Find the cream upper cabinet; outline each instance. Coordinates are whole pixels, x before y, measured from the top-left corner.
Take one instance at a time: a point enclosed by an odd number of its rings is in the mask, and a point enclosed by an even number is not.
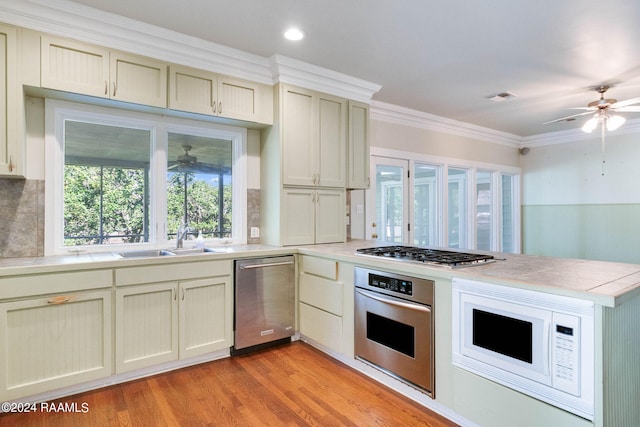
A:
[[[273,92],[271,86],[242,80],[205,71],[180,66],[172,65],[169,70],[169,108],[183,111],[267,124],[273,124]]]
[[[369,112],[369,105],[359,102],[353,101],[349,101],[348,132],[348,160],[347,169],[348,177],[347,188],[354,189],[368,189],[370,185],[370,171]]]
[[[19,77],[20,61],[17,46],[17,29],[8,25],[0,24],[0,176],[17,177],[24,177],[24,157],[23,122],[24,116],[23,99]]]
[[[15,399],[110,376],[112,372],[112,322],[111,289],[79,292],[74,291],[42,297],[0,303],[0,396],[2,401]]]
[[[344,188],[346,184],[346,141],[347,103],[345,99],[315,92],[310,90],[284,85],[280,87],[280,104],[281,112],[283,167],[283,185],[335,187]]]
[[[283,190],[281,227],[283,231],[282,245],[290,245],[342,242],[346,240],[345,215],[345,190],[339,190],[289,187]]]
[[[167,65],[163,62],[140,56],[110,50],[106,48],[86,44],[79,42],[47,36],[41,36],[41,87],[87,95],[164,108],[167,106]]]

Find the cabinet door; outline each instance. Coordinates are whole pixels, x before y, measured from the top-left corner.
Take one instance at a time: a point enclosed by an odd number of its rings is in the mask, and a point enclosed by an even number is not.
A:
[[[180,359],[231,347],[233,327],[232,322],[232,306],[233,302],[231,281],[229,276],[218,277],[184,282],[180,282],[180,320],[179,325]]]
[[[117,100],[164,108],[167,106],[167,65],[162,62],[134,55],[118,52],[111,52],[110,57],[111,98]]]
[[[347,187],[351,189],[368,189],[370,184],[369,171],[370,173],[369,126],[369,105],[353,101],[349,101],[348,135],[349,135],[347,143],[348,147],[348,180]]]
[[[319,159],[317,185],[325,187],[339,187],[344,188],[346,183],[346,134],[347,112],[347,103],[344,99],[321,94],[318,98],[318,147],[317,147]]]
[[[314,244],[315,240],[315,201],[316,193],[314,189],[304,188],[285,188],[283,191],[281,227],[283,231],[282,236],[282,245]]]
[[[260,84],[232,78],[225,76],[218,76],[218,115],[229,118],[248,121],[264,123],[268,124],[273,123],[273,103],[272,88]],[[270,100],[268,99],[271,93]]]
[[[0,24],[0,175],[13,176],[24,176],[24,143],[21,130],[22,125],[23,99],[21,91],[21,86],[18,80],[18,73],[17,32],[15,28]]]
[[[135,286],[116,289],[116,333],[116,374],[131,370],[158,364],[178,359],[178,311],[177,282],[163,283]]]
[[[111,290],[101,290],[11,302],[0,304],[0,396],[1,401],[14,399],[109,376],[112,372],[112,321]]]
[[[109,98],[109,49],[88,45],[74,41],[42,36],[41,41],[41,86],[48,88],[105,98]]]
[[[204,71],[171,65],[169,75],[169,103],[168,107],[172,109],[208,115],[215,115],[218,109],[217,98],[217,75]]]
[[[287,185],[300,185],[311,186],[317,184],[318,171],[317,162],[317,145],[316,136],[317,122],[315,118],[317,114],[317,108],[313,92],[306,90],[284,86],[282,90],[282,119],[283,183]]]
[[[346,215],[346,199],[344,190],[317,190],[316,200],[315,233],[315,243],[321,243],[344,242],[346,239],[345,219]]]

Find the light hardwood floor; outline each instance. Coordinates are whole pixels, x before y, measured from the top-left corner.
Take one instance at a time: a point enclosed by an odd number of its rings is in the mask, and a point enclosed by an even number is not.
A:
[[[79,411],[86,407],[86,413],[62,412],[39,412],[24,414],[0,414],[0,426],[41,426],[45,427],[102,426],[364,426],[417,426],[450,427],[456,425],[306,344],[298,342],[247,355],[227,358],[73,396],[53,402],[56,405],[76,405]]]

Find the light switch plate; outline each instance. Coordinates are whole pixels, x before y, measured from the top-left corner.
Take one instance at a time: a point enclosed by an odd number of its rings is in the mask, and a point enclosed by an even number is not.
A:
[[[250,237],[253,238],[259,238],[260,236],[260,231],[259,227],[251,227],[250,230]]]

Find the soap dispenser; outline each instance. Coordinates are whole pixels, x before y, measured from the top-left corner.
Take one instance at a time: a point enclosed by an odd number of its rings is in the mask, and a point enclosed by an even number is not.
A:
[[[196,248],[204,248],[204,241],[201,230],[199,232],[196,241]]]

